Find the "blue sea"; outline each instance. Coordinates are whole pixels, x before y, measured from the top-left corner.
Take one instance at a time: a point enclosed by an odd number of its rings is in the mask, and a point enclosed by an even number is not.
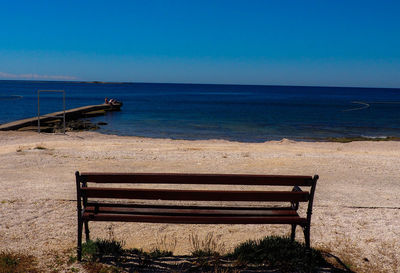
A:
[[[186,139],[222,139],[246,142],[260,142],[285,138],[297,140],[324,140],[331,137],[367,137],[376,138],[389,136],[400,137],[400,89],[362,88],[285,86],[220,85],[198,84],[115,83],[46,82],[32,81],[0,81],[0,124],[37,115],[37,90],[66,90],[66,109],[82,106],[103,103],[105,97],[120,99],[124,104],[120,112],[111,112],[104,116],[92,118],[93,122],[107,122],[98,132],[106,134],[126,135],[159,138]],[[40,100],[41,114],[62,110],[62,97],[60,93],[43,93]]]

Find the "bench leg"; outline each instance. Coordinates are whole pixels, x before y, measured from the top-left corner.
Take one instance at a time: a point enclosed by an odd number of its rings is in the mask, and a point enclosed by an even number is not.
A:
[[[85,238],[87,243],[90,239],[90,234],[89,236],[90,231],[89,230],[88,221],[86,221],[88,220],[84,221],[85,229],[85,235],[86,237]]]
[[[82,257],[82,234],[83,224],[82,220],[78,220],[78,236],[77,241],[78,239],[77,246],[77,257],[78,261],[81,261]]]
[[[296,228],[296,224],[292,224],[291,227],[291,241],[293,242],[295,239]]]
[[[303,227],[304,237],[305,237],[306,251],[308,262],[309,268],[309,272],[311,272],[312,268],[311,269],[312,263],[312,253],[310,245],[310,226],[307,226],[307,225]]]
[[[303,229],[304,234],[305,242],[307,249],[310,249],[310,227],[308,226],[304,226]]]

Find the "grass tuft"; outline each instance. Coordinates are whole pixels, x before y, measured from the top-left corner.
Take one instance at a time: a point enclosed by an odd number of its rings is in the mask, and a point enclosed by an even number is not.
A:
[[[204,239],[200,239],[197,234],[193,234],[189,235],[189,241],[191,245],[192,250],[191,252],[192,256],[197,257],[201,257],[220,256],[220,252],[224,252],[225,248],[225,244],[217,242],[219,241],[217,237],[211,232],[207,233],[206,237]]]
[[[124,243],[116,240],[104,239],[96,239],[96,241],[89,241],[82,244],[82,255],[86,260],[92,261],[101,260],[105,256],[109,256],[117,258],[121,256],[124,252],[123,247]]]
[[[173,256],[173,251],[161,250],[157,248],[149,252],[143,251],[142,249],[134,248],[133,248],[131,249],[126,250],[123,252],[135,255],[141,256],[147,259],[155,259],[163,257],[169,257]]]
[[[150,252],[149,251],[149,256],[154,259],[160,258],[163,257],[169,257],[173,256],[173,252],[172,251],[162,250],[155,248],[157,249],[155,249]]]
[[[157,250],[160,252],[167,253],[173,253],[174,249],[175,250],[177,243],[177,238],[175,234],[173,236],[169,236],[165,235],[160,237],[157,237],[156,242],[157,240],[155,247],[152,249]]]
[[[320,251],[312,249],[311,252],[311,264],[309,258],[305,245],[295,241],[291,242],[290,238],[274,236],[269,236],[259,240],[250,240],[237,246],[232,253],[228,254],[228,257],[235,259],[239,265],[255,264],[259,265],[264,264],[268,266],[276,267],[283,271],[296,271],[305,272],[316,267],[328,265],[327,264]]]
[[[36,267],[36,261],[34,257],[30,255],[27,255],[19,253],[15,253],[7,251],[3,251],[1,252],[0,253],[0,273],[13,272],[18,273],[27,272],[32,273],[36,273],[40,272]]]

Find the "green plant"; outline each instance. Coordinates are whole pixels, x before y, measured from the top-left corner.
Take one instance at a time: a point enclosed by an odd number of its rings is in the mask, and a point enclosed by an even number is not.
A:
[[[157,248],[149,252],[144,251],[141,249],[134,248],[126,250],[125,249],[124,253],[136,255],[146,259],[156,259],[162,257],[169,257],[173,256],[173,252],[171,251],[161,250]]]
[[[122,248],[124,243],[119,241],[107,239],[96,239],[96,241],[91,241],[85,242],[82,246],[82,256],[86,259],[93,261],[100,260],[105,256],[111,256],[115,258],[117,258],[122,255],[124,251],[123,250]]]
[[[97,246],[95,242],[90,240],[82,244],[82,255],[84,259],[91,259],[96,255],[97,251]]]
[[[15,253],[7,251],[4,251],[0,252],[0,273],[5,273],[12,272],[19,273],[26,272],[35,273],[40,271],[36,268],[36,261],[34,257],[30,255],[27,255],[19,253]]]
[[[77,257],[74,255],[69,255],[68,258],[67,264],[70,265],[76,262],[77,261]]]
[[[157,258],[164,257],[168,257],[173,256],[173,252],[171,251],[161,250],[156,248],[156,249],[153,250],[149,253],[147,254],[151,257],[150,258],[156,259]]]
[[[310,254],[305,246],[305,245],[295,241],[291,242],[290,238],[274,236],[270,236],[259,240],[250,240],[243,243],[236,247],[232,253],[228,254],[228,257],[236,259],[238,264],[246,265],[247,264],[264,264],[268,266],[276,267],[283,271],[295,271],[306,272],[318,266],[325,266],[327,263],[319,251],[312,249]]]
[[[130,254],[137,255],[143,255],[146,253],[141,249],[136,248],[132,248],[125,251],[125,252]]]
[[[124,244],[124,243],[119,241],[113,240],[105,240],[99,239],[94,243],[96,243],[98,250],[99,254],[102,255],[108,255],[119,256],[123,253],[123,249],[122,248]]]

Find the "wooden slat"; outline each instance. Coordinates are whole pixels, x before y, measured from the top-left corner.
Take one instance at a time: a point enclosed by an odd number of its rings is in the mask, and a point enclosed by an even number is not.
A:
[[[194,216],[198,215],[221,216],[299,216],[295,210],[281,209],[275,209],[262,208],[249,210],[243,209],[233,209],[217,208],[209,209],[200,207],[196,208],[191,207],[187,208],[183,206],[179,208],[148,208],[144,207],[140,208],[130,207],[122,207],[100,206],[87,206],[84,211],[88,213],[100,214],[104,213],[113,214],[136,214],[159,215],[179,215]]]
[[[130,215],[108,214],[99,214],[83,213],[83,220],[102,221],[112,221],[135,222],[164,223],[194,224],[304,224],[308,221],[304,218],[292,216],[284,217],[277,217],[273,216],[267,217],[262,217],[258,216],[252,217],[242,217],[244,216],[235,217],[229,216],[225,217],[215,216],[217,217],[207,216],[171,216],[149,215]]]
[[[313,180],[311,176],[270,175],[233,174],[193,174],[171,173],[102,173],[89,172],[81,174],[82,178],[83,179],[88,182],[103,183],[141,183],[145,184],[149,183],[154,184],[209,184],[242,185],[273,185],[292,186],[296,185],[301,186],[310,186],[313,184]]]
[[[277,209],[278,210],[293,210],[292,206],[275,206],[271,207],[259,206],[236,206],[238,205],[233,206],[225,205],[221,206],[217,205],[189,205],[183,204],[185,205],[171,204],[161,204],[139,203],[122,203],[90,201],[85,204],[88,206],[114,207],[131,208],[143,208],[166,209],[179,209],[183,207],[190,209],[207,209],[211,210],[216,209],[239,210],[261,210],[266,209],[273,210]]]
[[[309,192],[277,191],[235,191],[189,190],[152,189],[113,188],[95,188],[81,187],[82,196],[92,198],[103,198],[126,199],[138,199],[161,200],[207,201],[277,201],[300,202],[308,201],[309,197]]]

